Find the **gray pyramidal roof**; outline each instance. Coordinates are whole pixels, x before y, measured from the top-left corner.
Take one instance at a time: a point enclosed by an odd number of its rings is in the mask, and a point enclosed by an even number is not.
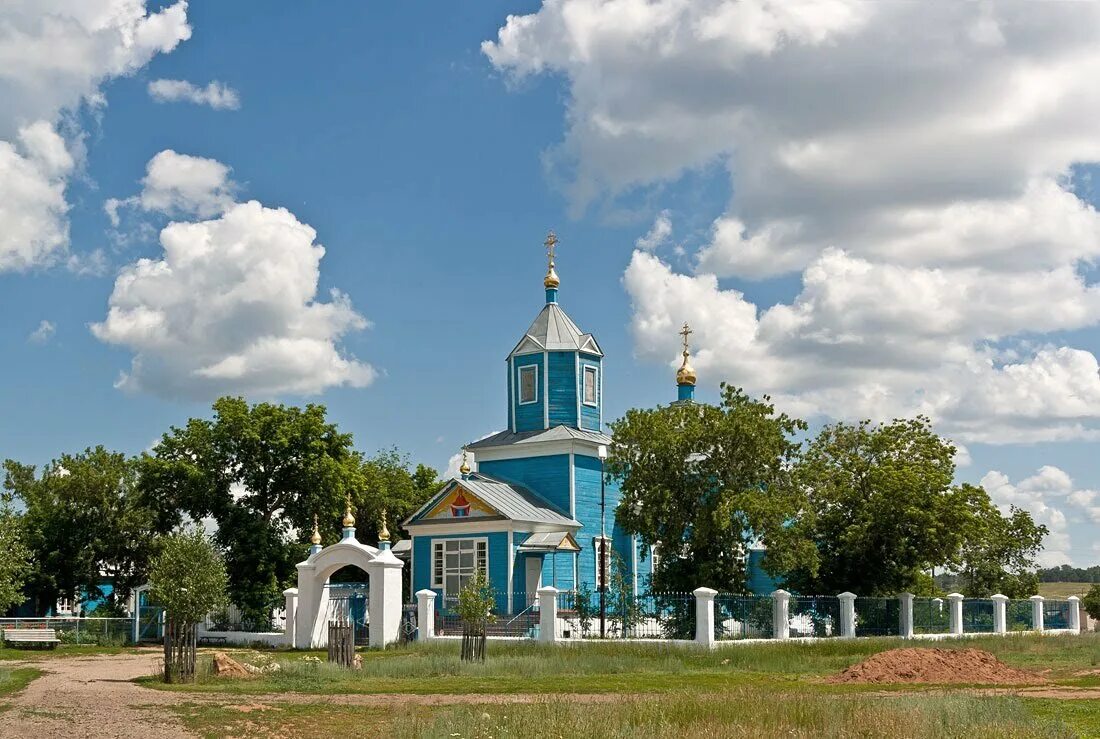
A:
[[[468,449],[473,450],[518,444],[558,441],[577,440],[606,445],[612,443],[612,437],[601,432],[579,429],[564,425],[557,425],[548,430],[542,429],[513,433],[507,430],[493,434],[485,438],[467,445]]]
[[[533,322],[525,335],[508,356],[537,351],[581,351],[602,357],[603,353],[592,334],[583,332],[556,302],[545,305]]]
[[[572,528],[579,528],[581,524],[535,493],[524,486],[512,483],[481,473],[474,472],[463,478],[454,478],[424,505],[404,522],[404,526],[426,523],[450,522],[433,519],[417,519],[428,511],[457,485],[465,488],[508,519],[517,521],[552,524]],[[478,518],[457,519],[458,523],[477,522]]]

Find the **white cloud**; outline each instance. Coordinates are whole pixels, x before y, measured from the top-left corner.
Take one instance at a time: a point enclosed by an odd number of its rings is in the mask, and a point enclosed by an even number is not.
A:
[[[104,207],[114,227],[118,227],[120,220],[118,213],[120,207],[126,205],[170,215],[194,215],[204,219],[219,214],[234,204],[234,194],[239,186],[229,178],[230,168],[217,160],[178,153],[170,149],[159,152],[148,162],[145,176],[142,180],[143,189],[139,195],[123,200],[113,198],[106,200]]]
[[[18,146],[0,139],[0,271],[21,270],[52,262],[67,249],[69,241],[68,206],[65,197],[66,181],[74,165],[60,136],[43,120],[18,130]]]
[[[187,2],[181,1],[150,14],[143,0],[17,0],[0,5],[0,152],[0,271],[17,270],[58,262],[70,244],[65,189],[76,165],[74,154],[80,147],[78,141],[64,141],[57,133],[62,118],[84,104],[99,106],[105,104],[99,87],[109,79],[129,74],[145,65],[155,54],[169,52],[191,35],[186,16]]]
[[[1003,513],[1008,514],[1011,505],[1031,513],[1036,522],[1047,526],[1049,530],[1039,562],[1041,566],[1053,566],[1074,561],[1071,553],[1076,549],[1071,540],[1075,535],[1071,530],[1064,506],[1083,510],[1095,523],[1100,523],[1100,508],[1089,508],[1089,503],[1097,496],[1094,491],[1075,489],[1073,479],[1058,467],[1047,465],[1040,468],[1035,474],[1013,484],[1008,476],[998,471],[990,471],[982,478],[980,483]]]
[[[761,310],[736,290],[722,289],[713,275],[682,275],[651,254],[636,250],[623,280],[634,304],[633,333],[639,356],[675,365],[678,345],[676,327],[686,320],[694,327],[695,365],[704,381],[728,380],[755,392],[770,394],[791,412],[840,418],[888,418],[920,412],[933,417],[946,432],[964,441],[1019,441],[1063,438],[1090,434],[1100,413],[1100,375],[1092,353],[1065,347],[1043,347],[1027,353],[997,352],[983,341],[1011,333],[1013,322],[1025,322],[1038,331],[1086,325],[1100,308],[1096,289],[1084,285],[1069,271],[1036,275],[1014,286],[1002,286],[983,272],[912,269],[870,263],[834,250],[824,253],[804,274],[803,289],[793,301]]]
[[[130,370],[119,379],[118,387],[169,397],[204,399],[229,392],[265,395],[318,393],[335,385],[362,387],[373,381],[377,372],[370,366],[346,355],[338,345],[344,335],[368,326],[345,295],[333,290],[330,303],[315,299],[324,248],[315,242],[316,232],[285,209],[272,209],[253,201],[233,205],[217,219],[172,223],[162,230],[160,240],[165,252],[160,260],[142,259],[122,269],[116,280],[106,319],[90,327],[99,340],[129,348],[134,352]]]
[[[1100,436],[1100,380],[1094,355],[1045,335],[1100,325],[1100,289],[1081,275],[1100,257],[1100,214],[1068,188],[1070,167],[1100,160],[1100,141],[1093,123],[1100,115],[1100,4],[868,3],[857,0],[659,0],[556,0],[530,15],[512,16],[483,50],[494,65],[514,79],[537,73],[560,74],[569,85],[565,139],[547,158],[569,180],[569,196],[578,209],[595,199],[677,179],[686,171],[717,163],[728,170],[733,197],[695,256],[695,274],[678,274],[647,251],[651,234],[642,237],[623,280],[634,303],[634,334],[639,355],[674,362],[675,326],[688,319],[696,330],[697,366],[705,381],[726,380],[772,394],[790,411],[839,417],[886,417],[923,412],[966,441],[1004,442]],[[757,306],[735,290],[723,289],[719,278],[754,279],[801,273],[802,290],[791,302]]]
[[[228,109],[235,110],[240,108],[240,99],[236,90],[218,81],[212,81],[204,87],[199,87],[188,81],[168,79],[157,79],[148,84],[148,93],[156,102],[176,102],[180,101],[189,102],[200,105],[206,105],[214,109]]]
[[[657,215],[649,231],[643,236],[637,239],[635,243],[637,248],[647,251],[652,251],[664,245],[669,239],[672,233],[672,224],[670,214],[668,210],[664,210]]]
[[[55,326],[52,322],[43,319],[32,333],[28,337],[28,341],[38,344],[44,344],[50,341],[55,332]]]

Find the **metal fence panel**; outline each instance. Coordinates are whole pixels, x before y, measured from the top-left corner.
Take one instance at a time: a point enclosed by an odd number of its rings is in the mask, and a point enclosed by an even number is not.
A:
[[[994,601],[986,599],[964,599],[962,605],[962,617],[963,633],[994,633]]]
[[[793,638],[804,637],[815,637],[819,638],[840,636],[840,599],[835,596],[791,596],[788,606],[788,622],[789,636]]]
[[[900,604],[898,598],[857,597],[854,602],[855,610],[855,636],[896,636],[900,634]]]
[[[769,596],[727,594],[717,594],[715,601],[715,638],[719,640],[733,640],[749,638],[772,638],[774,634],[773,621],[774,600]]]
[[[41,617],[39,618],[0,618],[0,629],[15,628],[29,628],[54,629],[57,633],[58,639],[64,644],[87,644],[105,646],[123,646],[133,644],[133,618],[58,617]]]
[[[941,598],[913,598],[913,633],[918,634],[945,634],[950,632],[950,620],[949,605]]]
[[[1010,632],[1015,631],[1025,631],[1034,629],[1033,616],[1033,608],[1032,603],[1028,600],[1011,600],[1006,603],[1006,630]]]
[[[1070,603],[1065,600],[1046,599],[1043,603],[1043,612],[1044,616],[1043,625],[1044,630],[1068,629],[1070,621],[1069,616]]]

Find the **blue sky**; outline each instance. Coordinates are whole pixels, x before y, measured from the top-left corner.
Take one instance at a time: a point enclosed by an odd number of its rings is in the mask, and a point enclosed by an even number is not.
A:
[[[543,7],[538,2],[343,4],[199,3],[150,5],[149,13],[176,11],[174,36],[119,70],[92,55],[69,97],[40,101],[47,61],[0,79],[0,90],[24,95],[0,132],[26,162],[37,161],[17,131],[39,118],[57,131],[76,164],[58,175],[69,210],[42,219],[69,224],[69,241],[5,269],[0,239],[1,455],[36,463],[98,443],[136,454],[169,426],[207,412],[216,392],[155,377],[116,388],[137,352],[171,364],[184,359],[121,323],[92,332],[122,300],[115,279],[142,259],[163,259],[158,233],[171,221],[207,223],[224,212],[141,206],[148,163],[163,150],[226,164],[232,201],[285,209],[324,246],[313,303],[329,303],[335,288],[370,327],[329,328],[323,345],[369,374],[295,378],[321,392],[226,380],[217,389],[288,402],[320,401],[366,453],[392,445],[442,470],[460,445],[504,426],[504,357],[541,306],[545,232],[558,231],[562,307],[605,348],[609,415],[673,399],[678,325],[686,319],[697,329],[700,399],[714,400],[720,379],[774,395],[784,407],[813,420],[927,413],[969,451],[959,479],[987,482],[1001,505],[1023,504],[1056,528],[1053,560],[1095,563],[1100,479],[1092,460],[1100,418],[1095,361],[1100,314],[1090,280],[1100,242],[1088,174],[1100,155],[1100,131],[1078,122],[1100,106],[1084,80],[1058,78],[1069,102],[1038,104],[1021,91],[1017,108],[974,112],[969,99],[1001,98],[1020,59],[1033,58],[1037,74],[1059,69],[1060,49],[1094,48],[1096,15],[1031,17],[1017,6],[948,11],[937,21],[968,30],[956,60],[939,48],[933,24],[838,1],[833,15],[739,15],[748,4],[665,2],[663,15],[639,0],[617,6],[574,0]],[[152,99],[147,85],[160,79],[228,85],[240,97],[237,110]],[[918,44],[949,73],[904,63],[904,46]],[[0,206],[0,230],[36,205],[28,194],[25,207]],[[255,330],[221,325],[221,340],[254,341]],[[876,29],[910,28],[917,29],[893,48]],[[115,229],[103,206],[110,199],[129,200]],[[832,72],[825,97],[806,63]],[[42,24],[25,9],[13,21],[33,31]],[[867,79],[868,59],[898,68]],[[57,0],[53,13],[81,15]]]

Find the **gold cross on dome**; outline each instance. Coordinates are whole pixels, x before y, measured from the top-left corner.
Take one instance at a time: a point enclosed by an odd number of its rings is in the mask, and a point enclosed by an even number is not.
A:
[[[693,333],[693,330],[690,329],[688,324],[685,322],[679,334],[683,337],[683,351],[686,355],[689,351],[689,344],[688,339],[689,335]]]
[[[558,241],[555,233],[551,230],[549,232],[544,244],[547,250],[548,261],[550,265],[554,265],[555,248]]]

